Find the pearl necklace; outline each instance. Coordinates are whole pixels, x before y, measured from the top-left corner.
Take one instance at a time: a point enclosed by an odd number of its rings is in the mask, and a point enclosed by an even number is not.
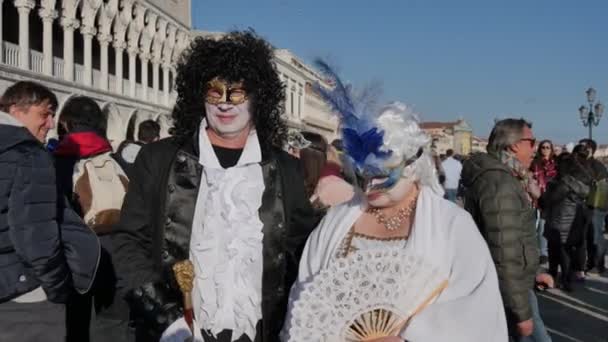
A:
[[[395,215],[387,218],[380,208],[369,208],[367,212],[375,216],[377,222],[385,227],[389,231],[394,231],[400,228],[405,220],[411,217],[412,213],[415,211],[417,202],[417,195],[418,191],[416,191],[416,195],[412,199],[407,205],[399,209]]]

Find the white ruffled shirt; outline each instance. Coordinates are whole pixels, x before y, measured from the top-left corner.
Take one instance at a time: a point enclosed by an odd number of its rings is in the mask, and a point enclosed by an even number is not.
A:
[[[226,169],[222,168],[206,133],[206,122],[203,122],[199,133],[200,163],[203,167],[203,172],[193,220],[190,257],[194,264],[195,276],[193,294],[193,305],[196,318],[202,327],[215,335],[226,329],[232,330],[233,342],[245,333],[251,340],[255,339],[257,322],[262,318],[261,303],[263,260],[262,250],[263,224],[259,217],[258,211],[262,203],[262,196],[265,188],[262,170],[260,164],[262,156],[257,134],[252,129],[237,165]]]

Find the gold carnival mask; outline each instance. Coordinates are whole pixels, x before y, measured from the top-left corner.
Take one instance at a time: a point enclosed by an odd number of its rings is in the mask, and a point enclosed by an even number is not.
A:
[[[234,105],[239,105],[243,103],[248,99],[248,95],[241,82],[231,84],[217,77],[215,77],[206,84],[205,101],[210,104],[215,105],[222,103],[228,103]]]

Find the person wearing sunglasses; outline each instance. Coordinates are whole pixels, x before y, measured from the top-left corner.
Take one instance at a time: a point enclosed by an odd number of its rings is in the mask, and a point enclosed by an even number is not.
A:
[[[557,166],[553,143],[549,140],[544,140],[539,143],[535,157],[531,167],[534,178],[538,183],[541,195],[545,192],[548,183],[557,176]],[[537,212],[537,235],[540,252],[540,263],[545,264],[548,260],[548,246],[546,238],[544,236],[544,231],[545,219],[540,209]]]
[[[276,341],[286,312],[288,292],[297,274],[299,258],[307,237],[319,221],[306,195],[302,172],[297,160],[281,149],[287,144],[287,127],[281,116],[285,90],[276,70],[272,46],[252,31],[230,32],[218,40],[208,37],[196,37],[180,59],[176,77],[177,102],[173,110],[173,137],[145,145],[135,161],[133,178],[122,209],[121,221],[114,232],[119,287],[130,306],[138,341],[184,341],[227,342]],[[190,282],[184,283],[190,294],[183,294],[174,276],[174,265],[186,265],[189,260],[192,266]]]
[[[463,183],[466,188],[465,199],[465,209],[470,212],[487,242],[497,269],[501,294],[506,311],[509,330],[512,340],[520,342],[527,341],[551,341],[540,316],[537,299],[533,290],[535,283],[553,288],[553,279],[550,275],[539,272],[539,251],[536,236],[534,201],[540,196],[540,191],[529,170],[534,156],[535,140],[531,124],[523,119],[505,119],[496,123],[490,135],[486,153],[475,154],[464,164],[462,174]]]

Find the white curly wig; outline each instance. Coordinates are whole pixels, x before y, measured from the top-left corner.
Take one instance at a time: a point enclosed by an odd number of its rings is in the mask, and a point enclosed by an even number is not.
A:
[[[394,102],[382,107],[375,121],[378,128],[384,131],[384,142],[383,149],[387,151],[392,151],[392,156],[389,160],[389,164],[392,158],[407,160],[415,156],[421,148],[423,153],[415,162],[404,169],[403,174],[403,178],[412,178],[421,184],[429,187],[438,195],[443,196],[444,191],[442,186],[439,183],[436,168],[431,153],[431,138],[419,127],[419,118],[406,104],[399,102]]]

